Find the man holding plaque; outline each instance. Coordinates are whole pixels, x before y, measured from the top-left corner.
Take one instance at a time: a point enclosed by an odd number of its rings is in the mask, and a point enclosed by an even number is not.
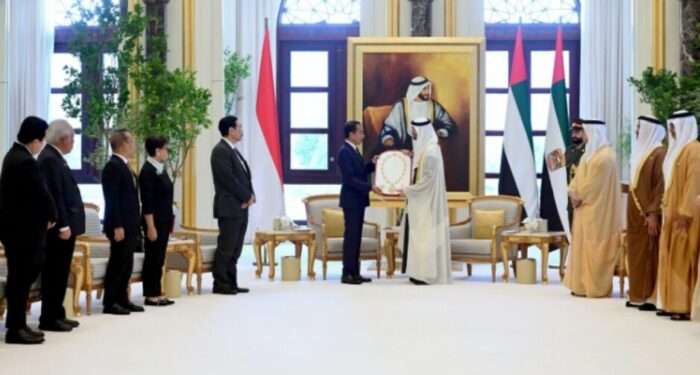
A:
[[[378,187],[370,185],[367,178],[374,171],[378,156],[374,157],[371,162],[365,164],[364,160],[358,146],[362,144],[364,137],[364,128],[358,121],[348,121],[344,127],[345,141],[338,152],[337,161],[341,177],[340,206],[343,210],[345,226],[343,245],[343,268],[341,282],[345,284],[358,285],[364,282],[371,282],[371,279],[361,277],[359,270],[359,260],[365,209],[369,204],[369,192],[382,193]]]
[[[410,133],[413,140],[413,165],[416,169],[415,183],[401,190],[401,194],[407,198],[406,209],[402,222],[403,266],[403,272],[409,274],[411,282],[418,285],[451,283],[451,261],[449,237],[449,221],[447,205],[447,197],[442,153],[438,143],[438,137],[429,119],[423,116],[412,121]],[[410,216],[410,229],[408,220]]]

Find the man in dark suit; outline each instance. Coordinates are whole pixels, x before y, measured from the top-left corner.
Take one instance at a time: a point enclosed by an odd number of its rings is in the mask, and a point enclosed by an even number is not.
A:
[[[133,304],[128,297],[128,286],[133,267],[133,253],[139,246],[141,240],[140,233],[140,211],[137,181],[136,177],[128,164],[128,160],[135,152],[134,138],[128,131],[121,129],[113,132],[110,137],[110,143],[113,153],[102,172],[102,185],[105,202],[104,231],[110,242],[110,253],[104,283],[103,313],[119,315],[127,315],[131,312],[140,312],[144,311],[143,307]]]
[[[48,231],[47,236],[46,256],[41,275],[42,310],[39,328],[45,331],[53,331],[66,332],[79,325],[77,321],[67,319],[63,305],[73,254],[76,237],[85,232],[85,216],[82,198],[76,181],[69,166],[63,156],[70,153],[74,146],[74,131],[70,123],[64,120],[56,120],[51,123],[47,132],[47,145],[39,155],[38,162],[44,174],[49,191],[56,205],[58,216],[57,225]]]
[[[364,130],[362,124],[356,121],[350,121],[344,125],[345,141],[338,152],[337,161],[341,178],[340,206],[344,212],[345,228],[343,244],[343,268],[341,282],[345,284],[352,284],[356,285],[371,281],[371,279],[362,277],[359,272],[359,261],[362,231],[365,209],[369,204],[369,192],[382,193],[379,188],[368,183],[368,175],[374,172],[378,156],[374,157],[371,162],[366,164],[358,148],[364,139]]]
[[[242,125],[235,116],[228,116],[221,119],[219,123],[219,130],[223,138],[214,148],[210,159],[215,190],[214,205],[214,217],[218,220],[219,233],[213,268],[214,284],[213,293],[231,295],[250,292],[247,288],[239,287],[237,277],[237,262],[241,254],[248,221],[248,209],[256,200],[251,180],[251,174],[247,163],[234,145],[242,139],[243,135]]]
[[[27,326],[25,310],[31,285],[38,277],[43,262],[47,230],[53,227],[57,219],[56,208],[38,164],[35,159],[44,145],[44,140],[48,124],[42,119],[31,116],[25,119],[21,125],[16,142],[4,158],[0,180],[0,239],[4,245],[8,268],[6,291],[7,307],[7,315],[5,339],[7,343],[22,344],[38,344],[44,341],[44,334],[33,330]]]

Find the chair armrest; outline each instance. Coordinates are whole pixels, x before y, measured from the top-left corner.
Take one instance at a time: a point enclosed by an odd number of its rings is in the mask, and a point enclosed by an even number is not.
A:
[[[464,221],[456,224],[451,225],[449,228],[450,235],[450,239],[468,239],[472,237],[472,227],[471,218]]]
[[[213,233],[219,233],[219,230],[215,228],[202,228],[190,226],[182,225],[180,225],[180,228],[186,231],[196,232]]]
[[[109,239],[105,237],[101,237],[85,235],[81,235],[77,237],[77,241],[88,243],[105,243],[109,244],[110,243]]]
[[[363,231],[361,232],[364,232],[364,228],[365,226],[370,227],[373,232],[371,237],[375,237],[378,241],[379,240],[381,233],[379,224],[371,222],[364,221],[363,224]]]
[[[197,246],[200,242],[200,233],[195,232],[183,231],[175,231],[171,233],[171,238],[174,236],[184,237],[186,238],[194,241]]]

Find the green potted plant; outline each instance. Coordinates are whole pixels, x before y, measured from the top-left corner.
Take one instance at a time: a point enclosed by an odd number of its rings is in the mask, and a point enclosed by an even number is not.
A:
[[[98,171],[102,169],[109,155],[108,139],[111,129],[128,104],[129,98],[128,80],[131,72],[144,62],[143,52],[140,40],[146,28],[147,19],[140,4],[136,4],[134,11],[120,18],[119,7],[110,0],[102,0],[91,6],[78,2],[73,10],[77,20],[72,26],[75,30],[73,39],[69,42],[69,52],[81,60],[81,69],[65,66],[64,70],[67,75],[66,96],[61,105],[68,116],[74,118],[84,118],[87,123],[85,134],[95,140],[95,148],[84,160],[90,164]],[[99,173],[94,177],[99,181]]]
[[[228,48],[224,52],[224,75],[225,111],[227,115],[233,114],[234,104],[237,101],[243,98],[237,95],[237,93],[241,79],[250,77],[250,66],[251,56],[249,55],[243,56],[237,52],[232,53]]]

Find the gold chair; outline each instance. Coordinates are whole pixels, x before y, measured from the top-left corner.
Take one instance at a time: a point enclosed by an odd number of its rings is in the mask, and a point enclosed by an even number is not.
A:
[[[462,222],[450,226],[451,261],[467,263],[467,274],[471,276],[471,263],[491,263],[492,281],[496,283],[496,264],[502,261],[501,250],[502,232],[509,230],[518,230],[521,220],[524,202],[519,198],[512,196],[483,196],[471,198],[469,211],[469,218]],[[473,224],[472,219],[476,210],[503,210],[505,214],[505,223],[501,225],[493,225],[490,238],[486,239],[473,238]],[[517,245],[513,245],[508,252],[508,260],[515,262],[517,255]]]
[[[327,276],[327,261],[343,261],[342,253],[343,237],[330,237],[327,233],[327,229],[322,223],[322,215],[323,209],[340,209],[339,204],[339,195],[335,194],[323,195],[310,196],[302,200],[305,206],[308,226],[314,232],[318,249],[320,246],[321,252],[316,253],[316,259],[322,260],[323,272],[323,279],[325,280]],[[380,278],[381,263],[380,228],[378,224],[365,222],[363,226],[360,253],[360,260],[377,260],[377,278]]]

